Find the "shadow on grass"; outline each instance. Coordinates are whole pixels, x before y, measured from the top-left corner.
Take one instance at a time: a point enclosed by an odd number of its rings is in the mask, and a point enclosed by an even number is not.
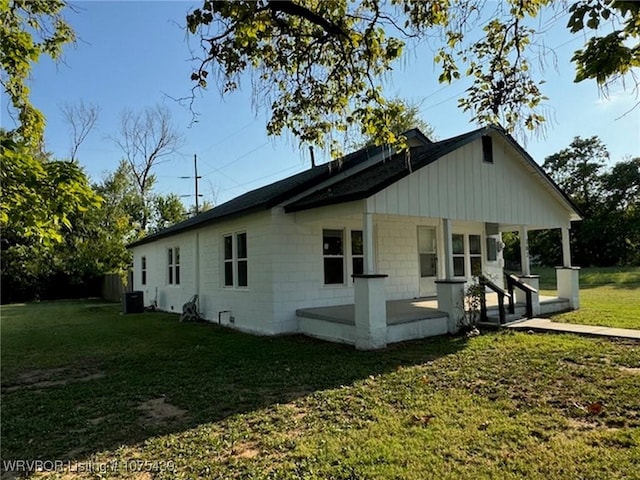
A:
[[[640,289],[640,283],[636,282],[618,283],[584,283],[581,281],[579,286],[580,290],[587,290],[604,287],[609,287],[613,289],[628,290],[633,290]],[[557,290],[557,286],[556,283],[540,283],[540,290]]]
[[[118,315],[118,306],[69,304],[63,308],[40,305],[35,313],[30,305],[8,313],[3,307],[2,352],[2,459],[80,459],[100,451],[137,443],[154,436],[183,431],[202,424],[221,421],[228,417],[287,402],[324,390],[346,385],[405,366],[421,364],[458,351],[466,346],[466,339],[446,337],[393,345],[381,351],[361,352],[350,346],[322,342],[301,336],[257,337],[209,324],[179,324],[175,315],[165,314]],[[56,375],[61,381],[49,379],[52,384],[40,383],[48,375]]]

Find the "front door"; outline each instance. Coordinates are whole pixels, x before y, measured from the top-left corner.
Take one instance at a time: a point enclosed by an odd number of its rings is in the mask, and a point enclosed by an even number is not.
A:
[[[419,295],[422,297],[436,295],[436,287],[435,283],[437,272],[437,259],[436,228],[419,226],[417,231],[418,243],[419,287]]]

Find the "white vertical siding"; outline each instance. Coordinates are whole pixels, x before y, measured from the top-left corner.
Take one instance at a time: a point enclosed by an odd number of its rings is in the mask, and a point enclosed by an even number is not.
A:
[[[556,228],[569,225],[570,211],[545,187],[537,174],[518,157],[500,137],[493,136],[494,163],[483,163],[482,144],[480,138],[418,170],[374,195],[373,202],[375,213],[397,215],[417,215],[432,218],[447,218],[466,221],[492,222],[506,224],[522,224],[537,228]]]

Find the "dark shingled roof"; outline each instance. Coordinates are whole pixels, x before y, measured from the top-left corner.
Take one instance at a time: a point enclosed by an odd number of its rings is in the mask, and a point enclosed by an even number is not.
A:
[[[433,162],[482,134],[485,129],[481,129],[442,141],[423,146],[411,148],[408,156],[404,153],[396,154],[390,158],[375,164],[365,170],[293,202],[285,206],[285,212],[292,212],[334,204],[341,203],[367,198],[413,172]]]
[[[519,152],[522,156],[557,192],[577,214],[581,215],[580,211],[571,200],[516,141],[501,128],[492,126],[481,128],[452,138],[433,143],[416,128],[405,133],[406,137],[419,139],[424,145],[410,148],[409,157],[404,153],[396,154],[369,167],[310,194],[285,205],[285,212],[292,212],[367,198],[413,172],[435,161],[449,153],[484,135],[494,132],[501,136]],[[231,217],[256,211],[269,209],[305,192],[324,181],[347,171],[382,152],[384,147],[366,147],[333,162],[313,167],[308,170],[244,194],[221,205],[130,244],[129,248],[141,245]]]
[[[418,147],[411,148],[409,158],[403,153],[397,154],[388,159],[373,165],[355,175],[349,177],[285,205],[285,212],[289,213],[324,206],[363,199],[371,196],[412,173],[476,139],[494,132],[504,138],[567,203],[579,217],[583,215],[580,210],[562,190],[521,146],[499,126],[488,126],[452,138]]]
[[[347,170],[382,152],[384,147],[380,146],[365,147],[338,160],[314,167],[295,175],[246,193],[214,208],[129,244],[128,248],[134,247],[218,221],[223,218],[271,208],[294,196],[302,193],[321,182]]]

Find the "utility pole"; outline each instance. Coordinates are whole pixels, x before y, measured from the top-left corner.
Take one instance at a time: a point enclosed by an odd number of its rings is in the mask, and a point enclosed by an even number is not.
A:
[[[197,171],[197,156],[198,155],[194,154],[194,169],[195,191],[195,200],[196,216],[199,212],[199,202],[198,183],[199,178]]]
[[[202,177],[198,175],[197,170],[197,156],[198,155],[194,154],[194,177],[188,176],[182,176],[178,178],[185,179],[189,179],[193,178],[195,182],[195,210],[196,216],[199,212],[199,198],[203,195],[199,194],[198,185],[198,180],[202,178]],[[182,197],[189,197],[192,195],[182,195]]]

